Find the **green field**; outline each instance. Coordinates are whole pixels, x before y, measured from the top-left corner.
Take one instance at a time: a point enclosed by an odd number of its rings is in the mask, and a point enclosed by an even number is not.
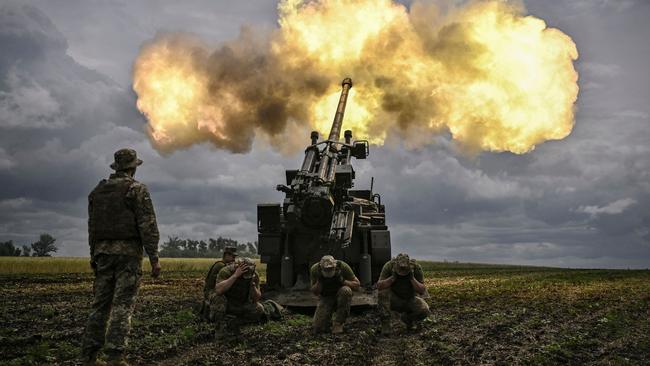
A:
[[[23,274],[49,274],[84,273],[92,273],[89,263],[89,258],[73,257],[0,257],[0,275]],[[161,265],[166,271],[177,272],[184,272],[203,271],[210,267],[214,260],[209,258],[161,258]],[[143,271],[150,271],[148,260],[143,260]]]
[[[164,276],[156,281],[145,275],[133,320],[134,326],[129,347],[129,360],[135,364],[247,365],[251,364],[316,365],[328,363],[340,365],[413,365],[450,364],[467,365],[486,364],[505,365],[554,364],[644,365],[650,363],[650,270],[574,270],[553,268],[422,262],[430,295],[428,302],[434,314],[417,333],[407,333],[397,325],[397,334],[387,338],[377,334],[378,318],[372,309],[356,311],[350,319],[342,336],[310,335],[310,316],[296,313],[288,315],[285,322],[245,327],[240,338],[214,342],[212,325],[201,322],[192,311],[201,295],[203,277],[212,261],[203,259],[163,259]],[[0,304],[0,365],[76,364],[81,335],[92,297],[92,275],[86,258],[5,258],[0,258],[0,286],[3,300]]]

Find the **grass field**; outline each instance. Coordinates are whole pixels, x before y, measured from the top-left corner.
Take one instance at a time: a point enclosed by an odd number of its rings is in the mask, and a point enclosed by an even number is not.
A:
[[[88,258],[72,257],[0,257],[0,275],[7,274],[49,274],[84,273],[92,273]],[[166,271],[177,272],[182,272],[205,271],[214,263],[214,259],[206,258],[161,258],[161,264]],[[148,260],[143,260],[143,271],[150,271]]]
[[[407,333],[396,324],[397,333],[389,338],[377,335],[378,319],[373,310],[356,311],[346,325],[346,331],[342,336],[310,335],[310,316],[296,313],[288,315],[284,322],[245,327],[240,338],[214,342],[213,326],[200,321],[192,310],[201,296],[203,275],[213,261],[200,259],[164,259],[162,263],[165,274],[156,281],[145,275],[133,320],[133,329],[129,350],[129,360],[135,364],[247,365],[251,364],[314,365],[329,363],[340,365],[407,365],[455,364],[462,365],[556,364],[641,365],[650,364],[650,271],[602,270],[576,270],[534,267],[422,262],[430,295],[428,302],[434,314],[417,333]],[[3,300],[0,304],[0,365],[76,364],[81,335],[92,297],[92,275],[85,258],[0,258],[0,289]]]

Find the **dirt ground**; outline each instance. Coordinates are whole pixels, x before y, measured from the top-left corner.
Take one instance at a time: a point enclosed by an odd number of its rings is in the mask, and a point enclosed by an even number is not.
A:
[[[428,301],[434,315],[425,321],[421,330],[409,333],[394,319],[398,331],[389,338],[378,335],[378,318],[373,309],[356,310],[346,325],[344,335],[310,335],[310,315],[297,312],[290,313],[284,321],[244,327],[240,337],[215,341],[213,326],[200,321],[193,311],[200,297],[204,272],[167,272],[162,279],[154,280],[145,276],[133,319],[133,329],[128,353],[129,361],[135,364],[188,365],[426,365],[599,364],[642,365],[650,363],[650,271],[581,270],[440,263],[425,263],[426,282],[431,296]],[[1,275],[0,282],[1,299],[0,306],[0,365],[77,364],[81,335],[91,301],[92,277],[88,274],[35,275]]]

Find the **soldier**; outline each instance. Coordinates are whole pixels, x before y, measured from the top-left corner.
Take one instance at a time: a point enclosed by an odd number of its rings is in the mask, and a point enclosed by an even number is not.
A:
[[[215,311],[215,318],[220,322],[219,327],[221,332],[216,335],[220,336],[227,329],[236,334],[239,334],[239,325],[242,323],[250,323],[259,322],[267,319],[268,314],[264,306],[260,303],[261,295],[259,284],[259,276],[255,269],[255,264],[251,259],[247,258],[238,257],[234,262],[227,265],[219,271],[216,281],[215,291],[215,295],[211,300],[211,306]]]
[[[336,313],[332,328],[332,334],[339,334],[343,332],[343,325],[349,315],[352,297],[352,290],[356,289],[360,286],[360,282],[354,274],[350,266],[346,263],[342,261],[334,259],[332,255],[326,255],[321,258],[320,263],[315,263],[311,268],[310,272],[311,284],[311,290],[315,295],[319,296],[319,301],[313,319],[313,332],[318,333],[325,332],[329,327],[332,314],[336,309]]]
[[[411,260],[407,254],[400,253],[393,259],[385,264],[381,272],[379,280],[377,283],[379,308],[382,324],[381,333],[387,336],[391,331],[390,322],[391,314],[391,310],[401,313],[401,319],[406,325],[408,330],[414,329],[414,322],[423,320],[431,314],[428,305],[421,297],[426,291],[421,267],[415,260]]]
[[[158,247],[159,235],[153,206],[147,187],[133,178],[137,167],[143,163],[132,149],[121,149],[114,153],[114,161],[110,167],[116,171],[107,179],[102,180],[89,195],[88,223],[90,254],[90,264],[95,273],[94,288],[94,300],[82,340],[82,357],[85,365],[104,364],[97,359],[99,350],[104,346],[110,365],[128,365],[123,357],[131,325],[131,318],[134,308],[134,301],[141,281],[143,249],[148,255],[154,278],[158,277],[161,271],[158,255]]]
[[[237,254],[237,247],[226,247],[223,252],[222,259],[215,262],[210,269],[206,277],[204,288],[204,298],[200,312],[204,318],[209,321],[216,321],[216,317],[219,313],[220,304],[216,303],[212,306],[212,302],[216,297],[215,288],[218,274],[225,266],[235,261]]]

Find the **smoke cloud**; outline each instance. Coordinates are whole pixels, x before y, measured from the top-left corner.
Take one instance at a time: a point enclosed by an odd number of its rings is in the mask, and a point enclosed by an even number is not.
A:
[[[311,128],[327,134],[336,108],[342,78],[351,77],[354,83],[346,111],[343,129],[352,129],[356,137],[381,145],[391,135],[416,143],[432,143],[434,135],[447,131],[459,145],[470,152],[491,151],[529,152],[544,141],[564,138],[571,132],[574,122],[574,104],[578,96],[577,75],[573,65],[579,54],[571,38],[532,16],[525,16],[523,5],[498,1],[473,1],[458,7],[415,2],[409,8],[388,0],[326,0],[314,1],[284,0],[278,6],[278,28],[266,35],[244,27],[238,38],[215,48],[191,34],[162,33],[144,45],[134,64],[133,87],[138,96],[137,107],[147,117],[149,135],[155,148],[165,153],[207,141],[220,148],[240,153],[249,151],[255,138],[262,138],[282,151],[303,147]]]

